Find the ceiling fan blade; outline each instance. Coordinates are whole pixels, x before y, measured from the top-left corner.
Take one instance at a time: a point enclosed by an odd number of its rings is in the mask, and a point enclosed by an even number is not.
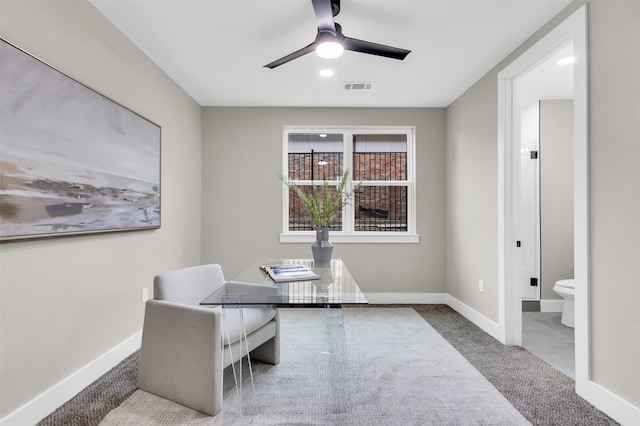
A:
[[[333,11],[332,7],[331,0],[312,0],[313,7],[315,12],[318,29],[320,31],[328,31],[334,34],[336,31],[333,16]]]
[[[340,0],[331,0],[332,13],[334,18],[340,13]]]
[[[362,53],[370,54],[387,57],[395,59],[402,60],[412,51],[403,49],[371,42],[345,37],[343,45],[344,49]]]
[[[265,67],[272,69],[277,67],[290,61],[300,57],[315,50],[315,42],[305,47],[286,56],[270,63],[264,66]]]

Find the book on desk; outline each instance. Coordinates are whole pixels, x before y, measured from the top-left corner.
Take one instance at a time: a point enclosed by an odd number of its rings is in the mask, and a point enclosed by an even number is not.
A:
[[[321,277],[310,268],[304,265],[290,264],[286,265],[264,265],[260,267],[274,282],[281,282],[304,281],[321,279]]]

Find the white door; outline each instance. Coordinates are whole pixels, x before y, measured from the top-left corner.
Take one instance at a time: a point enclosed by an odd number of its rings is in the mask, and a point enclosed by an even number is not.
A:
[[[520,283],[522,290],[522,299],[529,301],[540,301],[540,208],[539,143],[539,103],[537,101],[523,107],[521,111],[520,140],[520,222],[521,266]]]

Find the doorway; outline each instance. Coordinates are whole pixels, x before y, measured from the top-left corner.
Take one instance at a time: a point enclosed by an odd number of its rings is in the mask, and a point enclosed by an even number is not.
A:
[[[518,79],[520,114],[520,151],[519,156],[520,176],[520,234],[521,248],[515,252],[520,256],[522,300],[522,347],[571,378],[575,378],[575,336],[569,307],[563,315],[564,301],[554,290],[556,282],[574,278],[573,218],[573,69],[569,59],[573,57],[573,46],[569,44],[555,55]]]
[[[520,136],[520,100],[522,95],[519,80],[529,72],[558,53],[569,44],[573,45],[575,61],[573,65],[573,87],[574,91],[573,114],[573,177],[574,279],[576,284],[575,297],[575,369],[577,387],[589,379],[589,339],[588,320],[589,316],[588,291],[589,276],[588,259],[588,191],[587,92],[586,6],[582,6],[540,40],[501,71],[498,76],[499,138],[498,144],[499,166],[498,174],[499,190],[498,194],[499,222],[499,314],[500,340],[507,345],[522,346],[522,303],[523,293],[519,275],[522,271],[519,238],[522,227],[520,215],[520,147],[518,143]]]
[[[520,107],[519,172],[519,189],[520,193],[519,218],[520,229],[518,238],[522,245],[517,252],[521,260],[520,284],[522,289],[523,311],[561,312],[563,300],[552,290],[557,280],[574,278],[573,221],[573,64],[571,60],[574,56],[572,43],[568,43],[554,55],[516,79],[518,86],[518,103]]]

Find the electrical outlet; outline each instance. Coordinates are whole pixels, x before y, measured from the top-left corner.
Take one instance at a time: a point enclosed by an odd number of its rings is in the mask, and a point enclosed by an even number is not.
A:
[[[142,288],[142,298],[141,302],[144,304],[147,300],[148,302],[149,296],[148,287],[144,287],[146,288]]]
[[[484,292],[484,281],[483,279],[479,279],[479,290],[480,292]]]

